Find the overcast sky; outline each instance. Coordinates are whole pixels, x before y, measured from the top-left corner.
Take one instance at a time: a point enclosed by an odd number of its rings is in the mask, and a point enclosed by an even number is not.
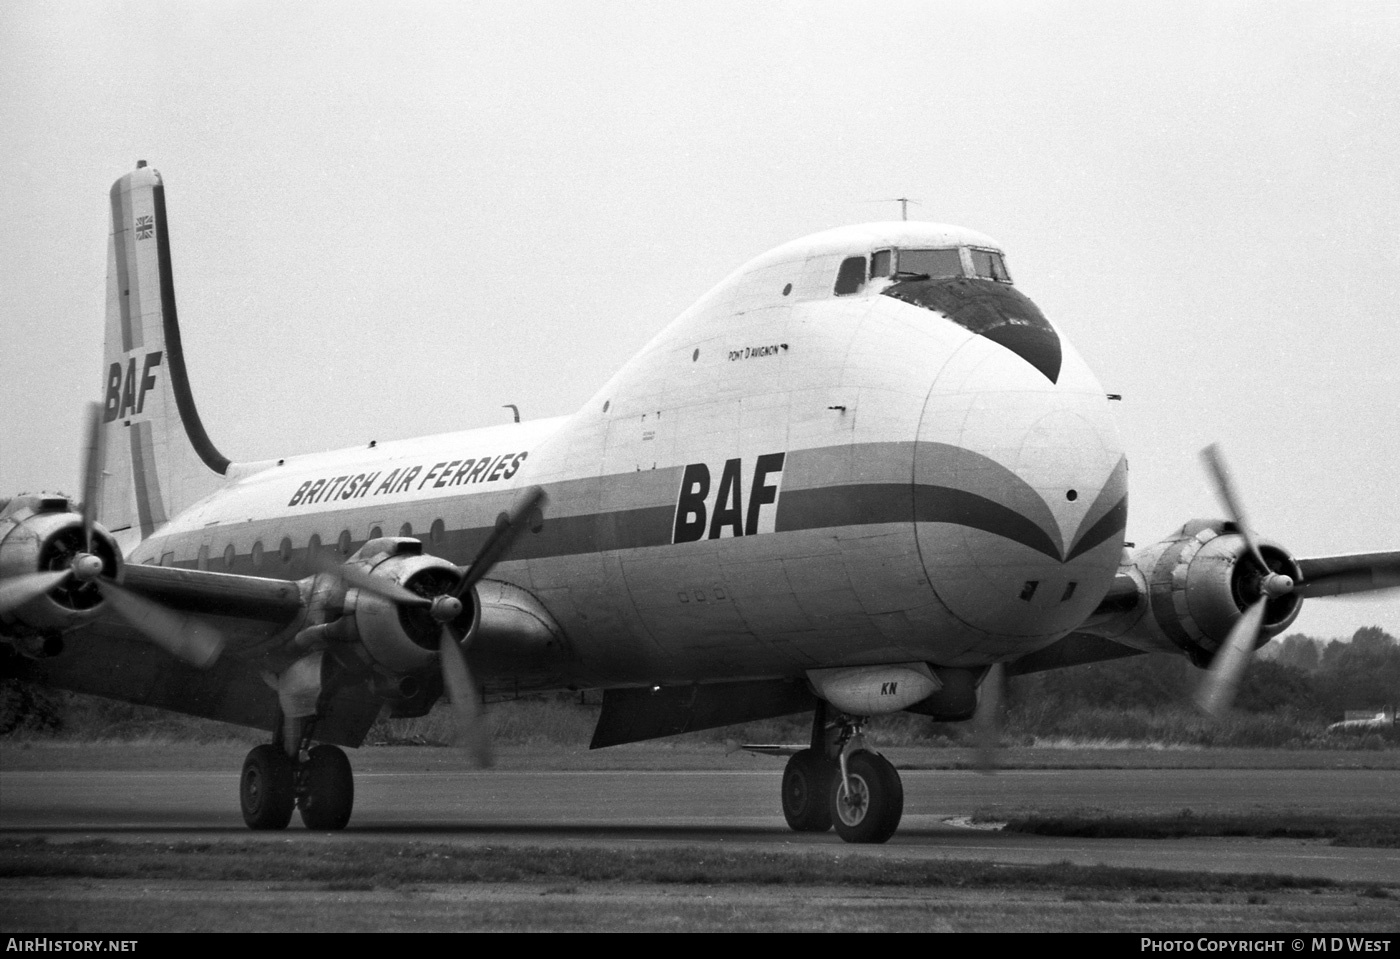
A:
[[[831,226],[898,217],[897,195],[918,198],[910,217],[970,226],[1002,242],[1014,277],[1118,394],[1121,433],[1132,465],[1129,539],[1151,543],[1192,517],[1220,515],[1197,459],[1207,442],[1223,443],[1257,528],[1302,556],[1400,547],[1400,4],[1378,3],[562,3],[9,3],[0,4],[0,125],[8,175],[0,182],[0,321],[5,347],[0,428],[0,492],[75,488],[82,404],[100,396],[109,184],[145,158],[166,180],[177,296],[194,392],[210,436],[235,461],[502,423],[514,402],[528,419],[571,412],[656,331],[735,266],[773,246]],[[1400,634],[1400,599],[1308,602],[1295,628],[1331,637],[1374,623]]]

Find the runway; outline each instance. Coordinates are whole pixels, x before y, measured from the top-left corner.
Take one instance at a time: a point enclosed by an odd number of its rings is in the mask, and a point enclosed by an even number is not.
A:
[[[354,817],[342,835],[314,834],[302,829],[297,818],[285,833],[254,833],[243,827],[237,799],[237,769],[16,769],[6,760],[0,792],[0,837],[45,836],[57,841],[101,836],[122,840],[249,838],[331,843],[343,838],[483,844],[570,845],[765,848],[821,855],[975,860],[1024,864],[1071,862],[1191,871],[1256,872],[1386,883],[1400,882],[1400,849],[1335,848],[1320,841],[1239,839],[1117,840],[1029,836],[958,824],[969,816],[993,817],[1034,809],[1044,812],[1095,809],[1124,813],[1307,812],[1330,815],[1393,813],[1400,790],[1400,769],[1012,769],[990,776],[955,770],[903,770],[906,810],[900,830],[886,846],[851,846],[833,834],[799,835],[787,830],[777,803],[782,764],[770,759],[747,768],[708,770],[470,770],[445,751],[367,749],[355,755],[357,793]]]

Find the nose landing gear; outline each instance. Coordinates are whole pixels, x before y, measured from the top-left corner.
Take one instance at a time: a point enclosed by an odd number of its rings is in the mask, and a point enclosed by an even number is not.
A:
[[[893,764],[869,748],[862,734],[863,719],[842,714],[828,727],[825,702],[819,702],[814,716],[811,747],[791,756],[785,769],[782,786],[782,805],[785,819],[795,832],[822,832],[834,826],[841,839],[854,843],[884,843],[895,833],[903,814],[903,786]]]
[[[843,840],[853,843],[884,843],[894,834],[902,817],[903,803],[902,783],[895,769],[884,757],[872,752],[861,750],[843,758],[844,774],[835,778],[830,789],[829,800],[832,820],[838,834]]]
[[[788,825],[796,832],[823,832],[833,827],[828,794],[838,771],[834,764],[819,752],[807,748],[790,757],[784,771],[782,785],[782,807]]]

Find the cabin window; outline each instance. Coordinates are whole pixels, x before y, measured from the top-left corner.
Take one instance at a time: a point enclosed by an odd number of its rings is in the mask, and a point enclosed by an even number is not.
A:
[[[383,537],[382,527],[378,525],[373,525],[370,530],[369,535],[369,539],[377,539]]]
[[[197,568],[200,570],[207,570],[209,566],[209,545],[201,545],[198,551],[197,558]]]
[[[445,536],[445,524],[440,518],[434,520],[430,528],[430,540],[433,545],[441,545]]]
[[[252,563],[254,567],[260,567],[262,563],[264,548],[261,541],[257,540],[253,545],[251,553]]]
[[[923,249],[921,250],[899,250],[898,255],[898,271],[902,274],[924,275],[931,279],[958,277],[963,275],[960,253],[957,249]]]
[[[1002,256],[997,252],[973,249],[971,253],[974,275],[980,278],[992,279],[1004,283],[1011,283],[1010,277],[1005,268]]]
[[[322,541],[318,534],[313,534],[308,541],[307,553],[308,559],[315,558],[320,551],[322,546]]]
[[[399,531],[399,537],[413,537],[413,528],[411,523],[405,522],[401,527]]]
[[[236,552],[234,546],[230,543],[226,548],[224,552],[224,563],[226,568],[232,569],[234,565]]]
[[[284,537],[279,546],[279,554],[283,564],[287,564],[291,562],[293,548],[292,543],[289,537]]]
[[[836,295],[848,295],[858,292],[865,280],[866,272],[866,260],[864,256],[847,258],[842,263],[839,270],[834,290]]]
[[[341,556],[349,556],[351,545],[351,536],[348,530],[343,530],[338,539],[337,548]]]
[[[880,250],[873,253],[871,259],[870,275],[872,279],[891,275],[893,271],[893,250]]]

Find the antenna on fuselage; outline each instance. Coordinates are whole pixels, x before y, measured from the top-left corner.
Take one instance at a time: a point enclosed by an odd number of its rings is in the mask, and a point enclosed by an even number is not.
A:
[[[907,212],[909,204],[921,205],[917,199],[905,197],[897,197],[870,201],[865,201],[871,203],[898,202],[901,206],[901,220],[906,221],[908,220]]]
[[[518,407],[514,404],[504,404],[502,408],[510,408],[513,412],[515,424],[520,422],[520,415]]]

